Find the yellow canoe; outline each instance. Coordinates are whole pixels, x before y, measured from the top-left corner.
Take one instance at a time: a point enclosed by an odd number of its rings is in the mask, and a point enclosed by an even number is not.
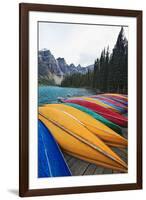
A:
[[[72,118],[67,114],[59,110],[53,108],[45,107],[40,107],[39,110],[39,118],[49,129],[57,141],[60,146],[66,151],[74,154],[78,154],[80,156],[84,158],[85,157],[92,160],[96,160],[99,165],[111,168],[112,169],[116,169],[120,171],[125,171],[127,170],[127,166],[125,162],[114,152],[103,142],[96,136],[83,126],[74,119]]]
[[[75,119],[81,124],[85,127],[91,132],[98,136],[101,139],[107,144],[110,146],[117,147],[119,147],[123,148],[127,147],[127,139],[126,139],[118,134],[114,131],[99,121],[95,119],[89,115],[84,112],[81,111],[73,107],[63,104],[46,104],[47,107],[52,108],[59,109],[71,115],[69,116]]]

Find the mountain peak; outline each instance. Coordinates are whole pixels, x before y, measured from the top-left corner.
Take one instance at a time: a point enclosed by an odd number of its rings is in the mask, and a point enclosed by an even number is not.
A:
[[[51,51],[47,49],[43,48],[45,49],[40,50],[39,53],[40,55],[45,56],[51,55]]]
[[[43,49],[38,52],[39,60],[38,66],[39,78],[42,79],[46,78],[44,79],[52,80],[52,77],[54,77],[54,75],[60,78],[60,81],[62,81],[63,77],[74,74],[78,73],[85,74],[87,73],[88,69],[89,66],[85,67],[82,67],[80,64],[76,67],[72,62],[69,66],[66,62],[64,58],[60,57],[59,56],[56,60],[55,58],[51,53],[51,51],[47,49]],[[54,83],[55,81],[57,79],[54,79]]]
[[[66,62],[64,58],[58,57],[57,59],[58,63],[62,65],[62,64],[65,65],[66,65]]]
[[[81,68],[81,67],[80,63],[77,67],[77,68]]]

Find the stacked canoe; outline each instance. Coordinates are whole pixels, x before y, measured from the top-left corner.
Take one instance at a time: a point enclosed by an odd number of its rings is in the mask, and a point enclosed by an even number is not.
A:
[[[122,127],[126,128],[128,124],[127,116],[128,110],[128,98],[126,95],[116,94],[99,94],[99,95],[75,97],[65,99],[61,99],[62,103],[50,104],[46,104],[40,107],[39,108],[39,126],[40,141],[41,143],[39,148],[40,172],[39,177],[44,176],[50,176],[50,174],[55,174],[51,176],[67,176],[71,174],[61,152],[61,150],[75,157],[95,164],[98,166],[100,166],[121,172],[127,172],[127,165],[118,154],[113,151],[113,148],[126,149],[128,144],[127,139],[122,136]],[[54,172],[55,169],[50,170],[51,166],[58,166],[58,165],[62,166],[58,168],[55,167],[57,172]],[[41,150],[45,144],[45,149],[48,149],[48,155],[46,155],[46,150]],[[47,168],[48,171],[45,173],[42,172]],[[47,134],[50,135],[47,139]],[[44,158],[42,162],[42,157]]]

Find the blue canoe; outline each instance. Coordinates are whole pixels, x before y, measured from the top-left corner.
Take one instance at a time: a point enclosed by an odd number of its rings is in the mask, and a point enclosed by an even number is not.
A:
[[[114,105],[114,104],[107,102],[109,101],[98,99],[99,101],[104,103],[114,108],[121,113],[125,113],[126,112],[125,109],[119,107]],[[93,98],[96,99],[98,98]]]
[[[38,178],[51,177],[72,176],[71,175],[71,173],[66,163],[62,153],[59,147],[54,138],[50,132],[43,123],[39,120],[38,123]]]

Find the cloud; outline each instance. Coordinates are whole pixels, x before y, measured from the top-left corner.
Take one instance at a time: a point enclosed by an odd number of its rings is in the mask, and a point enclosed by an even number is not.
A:
[[[111,51],[114,46],[116,42],[118,34],[121,28],[122,27],[114,26],[110,26],[88,25],[69,24],[47,23],[40,23],[39,26],[39,49],[46,48],[50,49],[52,53],[56,58],[59,57],[64,57],[66,61],[68,64],[73,63],[76,65],[81,64],[82,66],[86,66],[94,63],[95,59],[100,56],[102,50],[109,45]],[[125,33],[127,37],[128,34],[128,28],[125,28]]]

